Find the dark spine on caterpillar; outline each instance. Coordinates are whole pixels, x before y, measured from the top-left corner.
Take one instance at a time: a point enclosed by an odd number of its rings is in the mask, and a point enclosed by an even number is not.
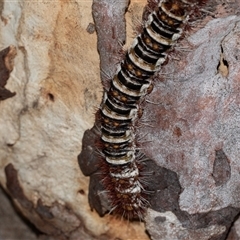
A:
[[[102,157],[101,164],[101,169],[103,177],[103,183],[112,204],[111,209],[115,212],[127,218],[138,218],[142,219],[145,210],[148,205],[146,198],[146,191],[143,178],[142,168],[139,160],[140,156],[135,139],[135,129],[136,123],[141,114],[139,114],[139,104],[143,97],[150,92],[152,87],[151,78],[165,61],[168,51],[181,36],[189,15],[197,7],[195,6],[206,2],[204,1],[176,0],[162,0],[157,5],[154,11],[150,13],[147,20],[144,24],[142,31],[135,39],[126,54],[111,82],[109,90],[105,92],[98,116],[101,126],[101,136],[99,148]]]

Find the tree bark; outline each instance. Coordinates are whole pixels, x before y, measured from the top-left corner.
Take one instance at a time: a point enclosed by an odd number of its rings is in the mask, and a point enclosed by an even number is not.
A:
[[[239,40],[240,32],[239,1],[229,1],[225,3],[211,1],[207,10],[212,10],[211,14],[196,22],[170,55],[168,63],[156,75],[154,82],[154,89],[143,104],[144,111],[141,124],[137,133],[142,142],[142,151],[149,159],[147,167],[152,174],[150,204],[144,223],[125,221],[110,215],[100,217],[96,211],[90,208],[88,201],[88,191],[89,179],[79,169],[77,157],[82,147],[82,139],[85,131],[94,125],[94,113],[101,101],[103,85],[106,89],[109,85],[108,76],[112,74],[121,58],[121,44],[127,40],[127,46],[133,37],[133,27],[141,17],[146,1],[127,1],[93,1],[93,6],[91,1],[64,1],[30,2],[25,0],[20,2],[3,1],[0,5],[1,20],[0,31],[1,66],[0,95],[0,183],[20,213],[43,233],[57,239],[193,239],[238,239],[240,230],[238,217],[240,210],[239,172],[240,140],[240,103],[239,99],[240,81],[240,46]],[[81,161],[85,162],[85,170],[90,172],[97,162],[94,152],[94,137],[87,131],[83,140],[85,154]],[[9,46],[16,51],[16,55],[11,52],[5,53]],[[93,183],[97,190],[99,184]]]

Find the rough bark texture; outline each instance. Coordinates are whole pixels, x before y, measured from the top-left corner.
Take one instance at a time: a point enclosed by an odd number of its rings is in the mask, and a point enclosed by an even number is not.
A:
[[[85,130],[90,129],[94,122],[94,108],[100,104],[102,91],[100,76],[98,49],[101,61],[103,86],[108,87],[107,76],[116,70],[116,64],[120,58],[121,43],[125,42],[125,25],[124,14],[129,1],[93,1],[94,26],[90,1],[60,1],[34,2],[25,1],[13,2],[3,1],[0,5],[1,22],[0,29],[0,50],[6,49],[11,45],[16,47],[16,55],[13,61],[13,70],[2,61],[1,69],[12,71],[8,79],[4,79],[3,87],[11,92],[16,92],[16,96],[0,101],[0,184],[9,195],[19,212],[45,234],[57,239],[185,239],[239,239],[240,233],[239,220],[235,221],[240,211],[239,171],[240,141],[240,113],[239,109],[240,73],[240,47],[239,42],[240,32],[239,1],[211,3],[215,6],[215,19],[210,17],[197,22],[185,41],[180,42],[166,65],[156,77],[154,90],[147,98],[144,107],[143,123],[137,132],[142,142],[142,151],[150,159],[147,166],[152,173],[151,188],[154,192],[150,197],[151,208],[147,211],[146,224],[136,222],[130,223],[108,215],[101,218],[95,211],[91,211],[88,201],[88,192],[89,178],[84,176],[78,167],[77,158],[82,146],[81,141]],[[85,163],[84,174],[91,175],[96,171],[97,156],[94,151],[94,132],[88,131],[85,135],[82,154],[79,160]],[[132,27],[141,14],[146,1],[131,1],[127,14],[127,33],[132,36]],[[104,208],[104,199],[92,197],[92,207]],[[97,193],[102,189],[92,177],[91,186]],[[0,217],[0,222],[7,213],[3,211]],[[1,224],[0,228],[9,227]],[[40,237],[35,234],[32,239]]]

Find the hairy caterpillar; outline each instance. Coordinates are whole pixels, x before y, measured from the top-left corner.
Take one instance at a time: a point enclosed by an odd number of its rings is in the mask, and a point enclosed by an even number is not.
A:
[[[167,56],[167,52],[183,34],[189,15],[207,1],[201,0],[197,1],[177,0],[162,0],[157,4],[145,23],[142,31],[134,40],[111,81],[109,89],[105,91],[103,99],[99,110],[96,116],[97,121],[100,121],[100,129],[101,133],[100,142],[98,145],[101,157],[101,170],[103,179],[102,181],[110,199],[112,211],[113,211],[127,218],[143,218],[143,214],[148,204],[146,197],[147,192],[145,188],[144,172],[142,172],[141,159],[141,155],[138,150],[135,134],[135,128],[137,122],[141,116],[141,110],[139,105],[145,95],[150,93],[152,89],[152,83],[151,78],[165,61]]]

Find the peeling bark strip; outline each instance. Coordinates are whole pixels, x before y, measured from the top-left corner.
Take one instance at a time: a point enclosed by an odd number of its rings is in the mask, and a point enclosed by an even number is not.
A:
[[[49,206],[44,205],[41,199],[38,199],[36,206],[27,198],[21,185],[18,179],[18,171],[14,167],[12,162],[5,167],[6,183],[7,188],[11,197],[17,201],[26,211],[24,211],[24,216],[31,220],[32,223],[38,227],[41,231],[57,237],[57,239],[64,239],[62,235],[70,235],[73,230],[80,224],[76,216],[72,214],[70,209],[66,206],[64,206],[56,202]],[[72,222],[71,228],[66,230],[63,226],[64,225],[63,221]],[[65,216],[66,220],[62,220],[59,224],[60,215]]]
[[[37,205],[34,209],[33,203],[26,197],[18,179],[18,173],[16,169],[14,168],[13,164],[9,163],[5,168],[5,173],[7,182],[6,185],[8,190],[12,197],[18,201],[21,205],[21,206],[29,211],[35,211],[43,218],[48,219],[52,219],[53,215],[50,210],[51,208],[47,206],[43,205],[42,199],[38,199]]]
[[[145,211],[149,204],[147,197],[148,193],[147,188],[148,182],[146,178],[147,173],[143,171],[144,167],[143,163],[146,159],[139,150],[139,144],[136,139],[136,134],[135,130],[142,115],[142,110],[140,104],[145,96],[151,92],[153,88],[153,84],[151,78],[154,74],[165,62],[167,56],[167,52],[183,34],[188,19],[191,14],[195,12],[197,8],[205,3],[205,0],[194,1],[180,0],[164,0],[159,2],[150,1],[149,8],[153,11],[149,15],[147,20],[144,24],[142,32],[136,37],[117,70],[110,82],[110,86],[106,88],[100,108],[96,115],[96,124],[100,123],[100,127],[101,135],[100,139],[96,144],[99,150],[102,179],[103,186],[106,190],[111,205],[110,212],[114,212],[129,219],[134,218],[143,219]]]
[[[13,67],[12,61],[16,54],[16,48],[12,46],[10,46],[0,51],[0,101],[5,99],[10,98],[16,95],[16,93],[14,92],[12,92],[6,89],[5,86],[7,84],[7,80],[9,79],[10,72],[12,71]]]
[[[33,207],[33,203],[30,201],[28,199],[25,195],[22,188],[19,183],[17,170],[14,168],[13,164],[9,163],[5,168],[6,179],[7,181],[6,185],[8,190],[12,197],[18,201],[23,207],[29,210],[31,210]]]

